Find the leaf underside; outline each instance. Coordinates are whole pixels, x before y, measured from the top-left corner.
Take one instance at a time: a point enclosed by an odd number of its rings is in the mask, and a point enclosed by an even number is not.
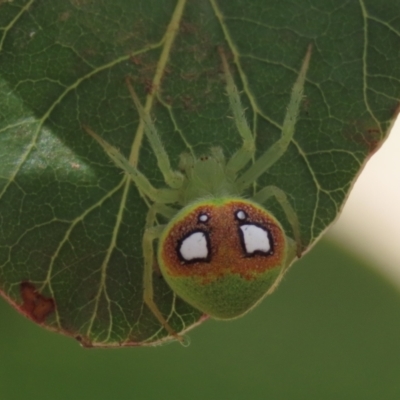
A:
[[[89,126],[139,167],[157,188],[165,186],[124,81],[129,76],[143,103],[150,110],[172,163],[176,168],[180,153],[188,151],[200,156],[209,152],[210,146],[220,146],[228,158],[242,143],[230,115],[217,47],[224,48],[247,111],[247,118],[256,137],[258,156],[278,140],[290,93],[308,45],[312,43],[313,51],[301,110],[294,139],[283,157],[254,184],[254,190],[269,184],[278,186],[286,192],[300,219],[303,242],[308,248],[337,216],[353,182],[367,160],[384,140],[397,114],[400,93],[400,11],[397,0],[388,0],[379,5],[372,1],[323,0],[304,2],[284,0],[223,1],[117,0],[113,2],[93,2],[85,0],[21,1],[0,0],[0,292],[19,310],[38,323],[78,339],[86,346],[111,346],[156,344],[166,339],[167,334],[143,303],[142,294],[143,265],[141,243],[148,203],[81,126]],[[186,330],[205,319],[199,311],[186,304],[174,295],[156,269],[154,279],[155,301],[177,331]],[[272,199],[266,206],[290,230],[278,205]]]

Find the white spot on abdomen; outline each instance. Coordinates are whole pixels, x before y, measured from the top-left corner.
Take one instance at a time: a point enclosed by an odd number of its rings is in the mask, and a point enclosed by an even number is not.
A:
[[[209,220],[209,216],[206,214],[200,214],[198,220],[199,218],[199,222],[207,222]]]
[[[207,259],[209,254],[206,237],[204,232],[194,232],[185,238],[181,243],[179,250],[181,256],[185,261],[189,261],[197,259]]]
[[[238,210],[236,213],[236,215],[237,219],[241,220],[245,220],[246,218],[246,213],[242,210]]]
[[[271,245],[268,233],[266,230],[256,225],[250,224],[246,224],[239,226],[243,234],[243,242],[245,250],[247,254],[252,254],[258,251],[260,252],[267,253],[271,250]]]

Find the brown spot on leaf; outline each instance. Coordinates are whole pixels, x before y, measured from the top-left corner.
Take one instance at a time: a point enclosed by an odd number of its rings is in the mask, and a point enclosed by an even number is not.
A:
[[[344,133],[347,140],[350,140],[365,150],[368,154],[370,156],[377,150],[382,142],[383,134],[379,126],[375,125],[374,121],[356,120],[349,124]]]
[[[382,134],[380,130],[380,129],[372,127],[368,128],[367,128],[365,133],[364,134],[364,141],[367,147],[369,153],[372,154],[376,151],[379,146],[382,139]]]
[[[172,105],[173,103],[173,98],[169,95],[165,96],[165,100],[164,98],[165,102],[169,105]]]
[[[196,106],[193,103],[193,98],[189,96],[185,95],[181,97],[181,100],[183,104],[184,109],[188,111],[192,111],[196,110]]]
[[[20,290],[22,299],[22,304],[20,310],[26,315],[33,320],[38,323],[43,323],[49,314],[53,312],[55,308],[55,304],[53,298],[47,298],[40,294],[32,283],[28,282],[22,282],[20,286]]]
[[[190,81],[195,81],[199,79],[200,75],[200,73],[196,71],[192,71],[185,73],[181,73],[181,75],[180,75],[183,80]]]
[[[64,22],[68,20],[70,17],[71,13],[68,11],[66,11],[59,14],[58,19],[60,22]]]
[[[182,22],[180,26],[180,31],[184,34],[195,34],[198,30],[197,26],[194,24],[190,22]]]
[[[143,64],[142,60],[140,56],[131,56],[130,59],[131,62],[137,66],[139,66],[143,65]]]
[[[78,334],[78,335],[75,336],[75,338],[83,347],[87,348],[91,348],[93,347],[93,343],[90,340],[90,339],[84,336]]]
[[[145,90],[147,94],[152,94],[157,90],[157,86],[153,84],[152,80],[146,78],[144,79],[143,80],[143,85],[144,83]]]
[[[304,98],[301,106],[304,113],[308,116],[309,114],[310,107],[311,103],[310,99],[305,96],[304,97]]]

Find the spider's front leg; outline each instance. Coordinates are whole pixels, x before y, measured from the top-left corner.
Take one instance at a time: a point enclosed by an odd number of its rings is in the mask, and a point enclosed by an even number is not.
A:
[[[126,83],[132,99],[140,116],[141,121],[144,125],[144,130],[157,159],[158,166],[162,174],[167,185],[172,188],[177,189],[181,188],[184,180],[184,178],[182,174],[172,169],[168,155],[164,148],[157,130],[148,113],[142,105],[131,83],[129,78],[127,78]]]
[[[252,184],[260,176],[270,168],[286,151],[293,137],[302,99],[303,99],[303,93],[306,76],[310,61],[311,56],[312,46],[309,45],[297,78],[293,86],[289,103],[283,123],[282,130],[282,137],[276,142],[263,154],[259,157],[253,165],[238,178],[237,182],[238,190],[241,192]]]
[[[103,139],[87,126],[83,126],[86,132],[96,140],[114,163],[118,167],[122,169],[131,179],[134,183],[139,191],[148,196],[153,202],[164,203],[174,203],[180,201],[180,190],[165,188],[158,189],[153,186],[143,173],[142,173],[121,154],[118,150]]]
[[[153,280],[153,273],[154,253],[153,242],[160,237],[165,227],[165,225],[154,226],[155,218],[156,214],[160,214],[168,218],[174,217],[176,210],[163,204],[155,203],[149,210],[147,215],[145,232],[144,232],[142,245],[143,247],[144,265],[143,286],[143,297],[144,301],[154,315],[169,334],[181,342],[184,342],[184,338],[175,331],[164,317],[154,301]]]
[[[242,146],[231,158],[228,162],[226,167],[227,175],[234,179],[239,171],[246,166],[247,163],[251,160],[255,153],[255,144],[254,137],[246,120],[245,111],[241,103],[239,94],[228,65],[225,54],[221,46],[218,50],[221,58],[226,82],[226,89],[231,109],[236,127],[243,141]]]

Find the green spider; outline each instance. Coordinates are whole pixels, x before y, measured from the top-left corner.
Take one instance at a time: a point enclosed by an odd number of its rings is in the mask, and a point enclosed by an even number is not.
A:
[[[169,334],[179,340],[183,339],[169,324],[153,299],[153,271],[154,253],[153,242],[158,239],[157,261],[163,276],[173,291],[185,301],[206,314],[217,319],[231,319],[243,315],[274,289],[292,261],[301,256],[302,248],[298,218],[285,193],[276,186],[266,186],[249,199],[244,198],[244,192],[284,154],[293,137],[303,95],[303,90],[311,55],[311,46],[309,46],[297,78],[293,86],[283,125],[281,138],[243,172],[255,155],[255,144],[253,135],[246,121],[244,110],[224,53],[220,50],[228,97],[236,126],[243,141],[242,145],[230,159],[226,160],[220,147],[213,147],[207,157],[195,158],[186,153],[181,155],[179,172],[171,168],[170,161],[150,116],[146,113],[129,81],[127,81],[129,91],[145,127],[145,132],[157,159],[158,165],[168,188],[155,188],[144,174],[128,161],[122,154],[87,127],[84,128],[102,147],[115,164],[131,178],[139,191],[151,201],[142,242],[144,260],[143,297],[146,304]],[[272,196],[279,202],[292,228],[293,239],[287,235],[279,222],[262,204]],[[164,225],[156,225],[156,215],[161,215],[169,221]]]

